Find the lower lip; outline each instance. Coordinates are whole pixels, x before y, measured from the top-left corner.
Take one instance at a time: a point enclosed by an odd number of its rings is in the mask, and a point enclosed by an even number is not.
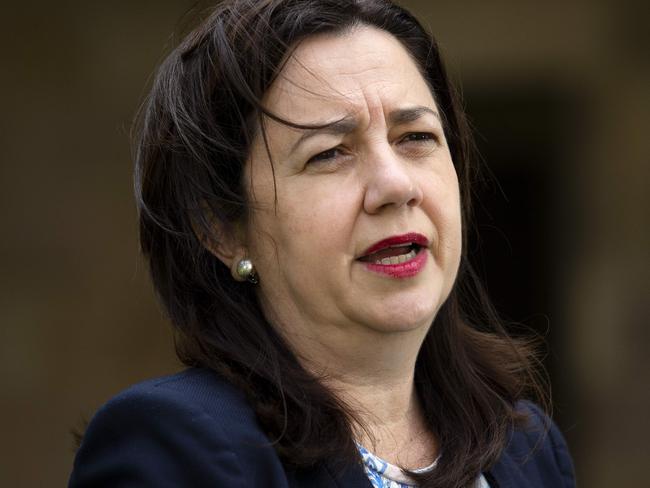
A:
[[[390,264],[362,263],[371,271],[388,275],[395,278],[408,278],[416,275],[425,267],[427,260],[427,255],[426,248],[422,248],[412,259],[403,263],[395,264]]]

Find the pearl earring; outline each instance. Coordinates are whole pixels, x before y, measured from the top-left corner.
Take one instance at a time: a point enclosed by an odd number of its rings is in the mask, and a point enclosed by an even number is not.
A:
[[[240,281],[249,281],[250,283],[257,284],[259,281],[252,262],[250,259],[245,258],[238,261],[236,269],[236,273]]]

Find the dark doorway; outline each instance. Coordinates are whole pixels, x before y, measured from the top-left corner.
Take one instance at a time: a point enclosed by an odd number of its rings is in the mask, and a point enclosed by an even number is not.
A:
[[[572,150],[578,137],[577,100],[551,84],[532,83],[516,86],[470,86],[465,95],[468,113],[476,134],[477,143],[484,165],[474,204],[474,230],[470,243],[470,259],[481,277],[497,309],[517,333],[527,327],[546,338],[549,353],[544,360],[550,376],[557,422],[563,424],[562,404],[568,404],[567,378],[562,372],[566,370],[566,362],[561,359],[568,353],[565,347],[566,320],[563,283],[564,262],[571,257],[575,239],[569,184]]]

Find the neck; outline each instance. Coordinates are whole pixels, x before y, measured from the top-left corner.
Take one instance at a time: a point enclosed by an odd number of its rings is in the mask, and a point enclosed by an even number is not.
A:
[[[273,311],[278,309],[263,302],[266,314],[295,352],[300,362],[329,388],[351,410],[357,423],[352,427],[357,442],[388,462],[410,469],[420,468],[431,464],[437,455],[437,447],[434,437],[426,423],[423,412],[414,384],[415,361],[431,321],[407,329],[390,331],[374,329],[365,325],[350,322],[337,324],[326,321],[316,323],[300,315],[299,311],[282,316],[275,315]],[[291,303],[279,310],[292,311]]]
[[[389,333],[372,331],[354,336],[342,330],[340,340],[336,331],[330,330],[326,340],[304,340],[293,344],[305,366],[324,382],[356,415],[357,424],[353,426],[357,442],[386,461],[411,469],[420,468],[433,462],[437,454],[435,439],[426,423],[421,404],[414,385],[415,362],[427,328]]]
[[[416,469],[429,465],[435,458],[437,454],[435,439],[426,423],[420,400],[415,389],[412,372],[407,376],[389,381],[385,378],[364,378],[352,377],[348,374],[338,377],[329,377],[326,383],[357,415],[358,422],[354,427],[356,441],[374,454],[391,463],[410,469]]]

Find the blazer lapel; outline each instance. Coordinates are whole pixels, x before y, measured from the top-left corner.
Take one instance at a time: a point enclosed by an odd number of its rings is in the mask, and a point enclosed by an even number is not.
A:
[[[331,475],[335,483],[335,486],[345,488],[372,488],[370,481],[364,470],[363,466],[359,463],[349,464],[342,468],[333,463],[329,462],[325,464],[325,468]]]
[[[531,481],[524,476],[520,467],[510,456],[504,453],[499,460],[489,471],[484,473],[486,479],[490,485],[490,488],[533,488],[537,485],[531,483]]]
[[[309,469],[304,469],[288,473],[289,486],[293,488],[373,488],[362,466],[356,463],[343,465],[334,461],[328,461],[319,464]]]

